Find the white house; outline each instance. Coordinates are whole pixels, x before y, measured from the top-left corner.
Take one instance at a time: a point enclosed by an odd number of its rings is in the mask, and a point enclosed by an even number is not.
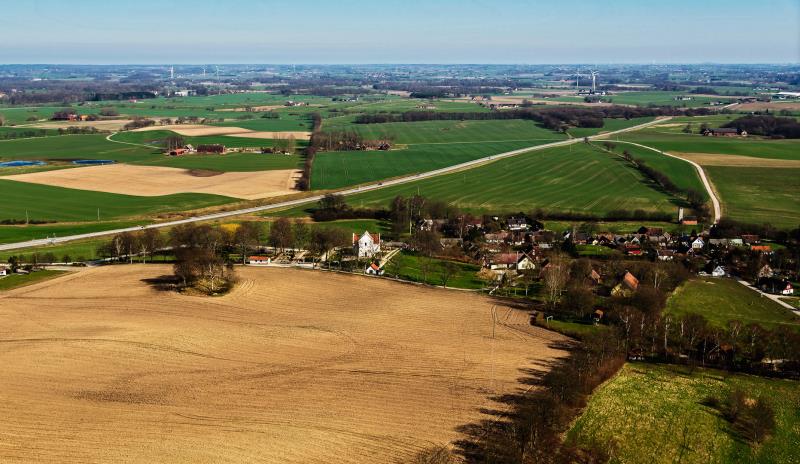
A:
[[[713,270],[711,274],[714,277],[725,277],[727,273],[726,272],[725,268],[721,266],[716,266]]]
[[[516,268],[519,270],[531,270],[535,269],[536,265],[535,264],[535,260],[531,256],[526,253],[522,253],[519,257],[516,264]]]
[[[698,237],[691,244],[691,248],[694,250],[701,250],[705,245],[705,244],[702,238]]]
[[[249,256],[248,259],[248,263],[251,265],[269,265],[271,262],[271,258],[263,256]]]
[[[380,234],[373,234],[367,231],[366,231],[360,236],[354,233],[352,240],[354,252],[359,258],[364,257],[372,257],[381,251]]]
[[[10,274],[8,269],[4,267],[0,267],[0,277],[4,277]]]

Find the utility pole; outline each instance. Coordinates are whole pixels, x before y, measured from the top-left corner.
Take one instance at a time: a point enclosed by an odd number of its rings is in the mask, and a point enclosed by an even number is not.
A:
[[[27,208],[25,213],[26,215],[26,225],[30,224],[29,223],[29,216]]]
[[[97,208],[97,221],[100,222],[100,208]]]

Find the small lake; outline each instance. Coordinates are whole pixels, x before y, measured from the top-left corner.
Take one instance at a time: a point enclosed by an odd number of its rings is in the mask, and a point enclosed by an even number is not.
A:
[[[80,165],[100,165],[113,164],[116,162],[113,160],[96,160],[93,159],[89,160],[76,160],[72,161],[73,164]]]
[[[46,165],[47,163],[40,161],[32,161],[14,160],[16,161],[0,162],[0,167],[18,167],[33,166],[37,166]]]

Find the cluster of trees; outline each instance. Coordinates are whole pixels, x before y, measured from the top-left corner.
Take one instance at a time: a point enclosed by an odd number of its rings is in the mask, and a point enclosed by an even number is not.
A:
[[[348,205],[345,199],[342,195],[334,194],[327,194],[318,202],[316,208],[313,209],[311,214],[315,221],[321,222],[330,221],[341,219],[387,219],[388,217],[386,210],[380,209],[364,209],[366,208],[355,209]]]
[[[714,325],[698,314],[674,315],[664,312],[668,295],[690,275],[683,263],[610,260],[600,267],[606,285],[596,286],[588,284],[591,271],[598,268],[597,264],[583,258],[564,265],[551,265],[544,277],[548,309],[560,317],[576,320],[588,320],[599,305],[604,311],[604,319],[630,358],[664,362],[705,366],[764,375],[800,376],[800,333],[790,327],[781,326],[766,328],[754,323],[747,324],[734,320],[723,327]],[[622,292],[612,295],[610,290],[628,270],[639,279],[638,288],[626,293]],[[565,256],[551,258],[553,263],[565,263]]]
[[[85,126],[79,127],[75,126],[71,126],[66,128],[59,128],[58,131],[59,135],[89,134],[95,134],[100,132],[96,127],[90,126]]]
[[[721,415],[731,426],[732,431],[740,438],[751,443],[757,444],[763,442],[774,430],[776,425],[774,408],[764,396],[751,397],[752,394],[736,388],[722,398],[712,395],[706,398],[703,403],[707,406],[717,410]]]
[[[800,138],[800,123],[795,118],[787,117],[776,117],[772,115],[748,115],[736,119],[726,124],[724,127],[735,128],[739,131],[745,131],[751,135],[757,135],[778,138],[786,138],[793,139]]]
[[[615,337],[609,337],[604,334],[592,334],[584,337],[581,344],[563,347],[570,350],[570,355],[565,359],[558,361],[549,372],[540,377],[537,372],[529,372],[525,381],[537,386],[529,391],[505,394],[499,399],[509,406],[508,411],[494,411],[495,417],[466,427],[469,438],[457,444],[470,462],[482,462],[502,464],[535,463],[601,463],[609,461],[611,450],[607,443],[593,443],[587,446],[577,446],[562,440],[563,435],[586,404],[589,396],[595,388],[615,374],[625,362],[624,350]]]
[[[236,278],[232,263],[224,254],[229,235],[223,230],[206,225],[185,224],[171,228],[169,236],[169,242],[175,257],[173,271],[181,289],[193,288],[209,294],[216,294],[227,291],[235,284]],[[251,228],[240,226],[237,232],[241,229],[247,230]],[[239,237],[235,236],[234,240],[239,241]]]
[[[9,140],[9,139],[24,138],[42,137],[47,136],[47,132],[43,129],[23,129],[25,130],[19,129],[21,130],[13,130],[0,132],[0,139]],[[2,126],[2,117],[0,117],[0,126]]]
[[[303,151],[304,162],[301,177],[297,180],[296,187],[299,190],[311,190],[311,178],[314,160],[317,152],[319,151],[320,147],[316,145],[314,141],[316,135],[321,133],[322,127],[322,117],[320,113],[316,112],[311,114],[312,126],[312,134],[310,142]]]
[[[125,124],[122,129],[125,130],[132,130],[147,127],[153,126],[157,123],[154,120],[145,118],[136,118],[131,121]]]
[[[360,124],[369,124],[395,122],[410,122],[440,120],[491,120],[524,119],[537,121],[545,127],[554,130],[565,130],[568,126],[581,127],[603,127],[603,118],[622,118],[627,119],[675,114],[680,110],[669,107],[631,107],[615,105],[601,108],[559,107],[530,108],[485,112],[452,112],[410,111],[399,113],[381,112],[358,115],[353,122]]]

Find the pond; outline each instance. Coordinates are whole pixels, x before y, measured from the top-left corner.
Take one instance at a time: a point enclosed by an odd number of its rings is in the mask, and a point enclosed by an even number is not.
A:
[[[0,167],[16,167],[33,166],[37,166],[46,165],[46,163],[42,161],[32,161],[14,160],[16,161],[0,162]]]

